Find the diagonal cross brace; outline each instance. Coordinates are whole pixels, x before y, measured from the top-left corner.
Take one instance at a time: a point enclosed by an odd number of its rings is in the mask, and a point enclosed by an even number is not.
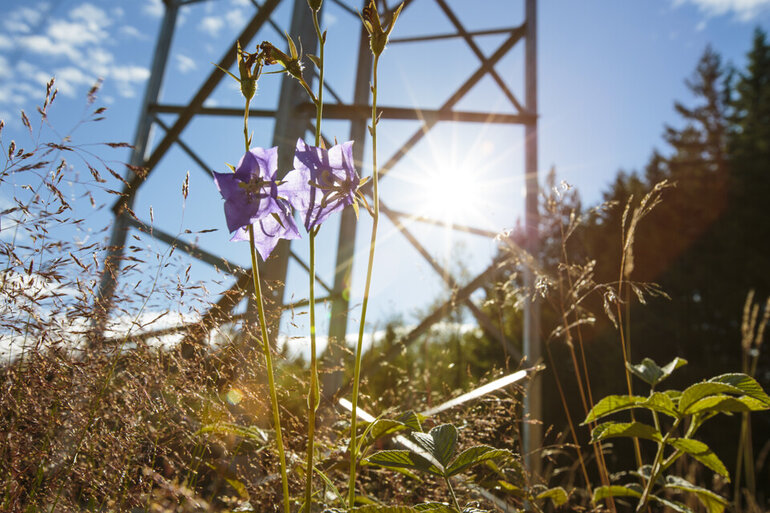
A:
[[[124,188],[122,197],[113,206],[114,212],[119,212],[127,202],[128,198],[134,195],[137,189],[166,153],[177,138],[186,127],[199,109],[224,77],[224,73],[219,68],[228,69],[235,63],[236,57],[237,41],[250,41],[267,21],[281,0],[267,0],[255,15],[219,61],[218,68],[214,68],[206,80],[190,102],[186,109],[180,114],[176,121],[156,147],[144,165],[146,172],[142,174],[134,174]]]

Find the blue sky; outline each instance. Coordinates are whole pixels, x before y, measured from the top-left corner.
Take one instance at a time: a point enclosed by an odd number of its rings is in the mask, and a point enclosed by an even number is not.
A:
[[[577,187],[586,203],[595,203],[619,169],[641,169],[655,146],[666,152],[660,138],[665,123],[677,125],[673,101],[691,101],[684,83],[708,43],[728,61],[742,68],[755,26],[770,28],[770,0],[666,0],[626,2],[611,0],[548,0],[539,2],[539,157],[542,174],[554,165],[560,178]],[[105,81],[97,104],[109,107],[104,122],[79,128],[74,138],[80,142],[131,141],[163,8],[161,0],[5,0],[0,7],[0,115],[7,122],[2,141],[25,139],[17,111],[34,112],[49,77],[55,74],[60,95],[51,117],[52,125],[63,132],[82,116],[85,93],[99,76]],[[513,226],[522,209],[523,129],[462,126],[440,125],[383,182],[383,200],[394,209],[453,216],[457,222],[499,231]],[[197,237],[201,246],[246,265],[249,257],[244,245],[228,244],[221,201],[211,182],[177,147],[170,151],[139,194],[135,210],[145,221],[152,206],[156,226],[173,234],[219,227],[219,231]],[[182,8],[163,90],[163,103],[182,104],[189,99],[254,10],[250,0],[211,0]],[[478,67],[477,61],[462,41],[391,46],[381,59],[381,105],[437,107]],[[373,328],[395,316],[414,323],[444,291],[440,281],[387,221],[381,227],[371,318]],[[352,95],[358,20],[328,1],[323,24],[328,29],[327,72],[332,87],[347,101]],[[236,163],[241,151],[240,121],[231,117],[198,119],[185,130],[182,138],[197,150],[212,169],[223,171],[225,162]],[[440,261],[460,259],[468,277],[485,268],[496,248],[492,240],[453,234],[444,229],[414,225],[414,232]],[[449,1],[469,30],[516,26],[523,18],[523,2],[497,0]],[[450,23],[430,0],[415,0],[401,17],[393,37],[452,31]],[[487,78],[460,102],[457,109],[513,111]],[[382,121],[379,158],[383,163],[417,126],[414,122]],[[523,101],[523,52],[520,44],[496,68]],[[331,284],[336,227],[328,225],[319,235],[319,274]],[[354,278],[354,305],[360,298],[370,222],[362,217],[357,238],[359,251]],[[254,108],[275,108],[279,84],[278,76],[264,76]],[[227,79],[218,87],[208,105],[241,106],[234,81]],[[305,296],[306,275],[294,265],[290,266],[287,297]],[[255,146],[271,145],[272,120],[252,120]],[[80,205],[96,233],[110,221],[104,211],[89,212],[85,203]],[[344,141],[349,136],[346,122],[327,122],[323,132]],[[476,38],[487,56],[497,48],[504,36]],[[128,160],[128,152],[93,148],[112,163]],[[273,20],[288,28],[290,2],[281,4]],[[216,278],[205,265],[194,265],[192,276],[203,281]],[[280,34],[267,27],[254,41],[267,39],[283,47]],[[186,172],[190,171],[190,196],[184,205],[180,191]],[[451,176],[456,187],[436,186],[439,177]],[[13,193],[5,183],[0,198],[4,205]],[[305,243],[299,242],[294,250],[305,255]],[[222,287],[212,286],[212,299]],[[144,239],[153,249],[163,246]],[[303,317],[295,319],[302,333]]]

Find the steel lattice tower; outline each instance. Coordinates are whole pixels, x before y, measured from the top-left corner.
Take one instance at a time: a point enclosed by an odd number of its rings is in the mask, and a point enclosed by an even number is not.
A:
[[[420,126],[380,168],[384,178],[437,124],[469,122],[524,126],[525,214],[526,250],[536,255],[538,247],[538,213],[536,0],[523,0],[524,21],[520,26],[478,31],[467,30],[446,0],[422,0],[434,3],[450,22],[453,32],[392,39],[391,45],[457,39],[464,41],[479,63],[475,71],[437,108],[381,106],[381,119],[419,120]],[[186,105],[168,105],[161,100],[161,83],[165,80],[169,54],[180,11],[188,5],[209,0],[164,0],[165,12],[159,31],[151,73],[141,105],[130,164],[145,171],[127,176],[122,198],[113,205],[115,220],[103,272],[98,302],[105,318],[109,313],[129,232],[137,230],[175,247],[192,258],[233,273],[233,284],[194,325],[184,327],[191,345],[217,324],[233,318],[233,309],[250,293],[251,273],[222,257],[161,230],[139,219],[130,210],[141,187],[173,146],[180,149],[210,176],[211,170],[181,136],[193,119],[208,116],[242,116],[241,109],[208,106],[206,101],[226,75],[214,67]],[[453,309],[464,305],[487,335],[500,341],[515,356],[520,356],[493,321],[471,300],[471,295],[492,277],[499,262],[495,261],[468,283],[459,284],[409,229],[404,220],[443,225],[447,223],[390,209],[387,196],[381,199],[380,210],[453,291],[452,298],[439,306],[400,340],[403,347],[410,344]],[[274,118],[273,144],[279,146],[279,163],[291,163],[295,140],[304,135],[313,122],[314,108],[297,82],[284,75],[276,109],[253,109],[250,116]],[[319,299],[332,301],[329,340],[345,340],[349,300],[346,290],[351,280],[357,223],[351,208],[340,215],[334,282],[330,285],[318,280],[329,296]],[[327,89],[335,101],[324,105],[324,119],[350,121],[350,140],[365,141],[371,111],[369,82],[373,63],[366,36],[362,27],[351,103],[347,103],[331,89]],[[235,63],[236,40],[249,49],[256,35],[271,27],[279,33],[283,32],[271,18],[283,0],[251,0],[254,8],[249,21],[218,62],[219,67],[230,70]],[[474,112],[454,110],[467,93],[486,76],[492,79],[516,113]],[[519,101],[494,67],[521,41],[524,45],[524,102]],[[315,53],[315,34],[306,0],[293,0],[290,27],[285,31],[302,41],[305,53]],[[288,242],[282,240],[260,273],[266,281],[284,283],[290,258],[307,268]],[[524,317],[523,351],[531,364],[541,360],[538,304],[526,303]],[[525,397],[525,409],[534,419],[542,418],[540,378],[532,379]],[[542,436],[540,426],[525,423],[525,455],[540,447]],[[506,37],[491,55],[485,56],[473,37],[496,34]],[[325,384],[326,393],[343,393],[348,386],[334,373]],[[473,227],[451,224],[452,229],[489,237],[496,234]],[[286,307],[282,285],[272,288],[272,302]],[[361,5],[349,6],[341,0],[330,0],[354,17]],[[364,144],[354,145],[355,162],[363,162]],[[395,352],[378,356],[372,365],[377,365],[395,356]],[[525,286],[533,286],[533,273],[525,271]],[[380,2],[381,11],[393,10],[393,2]],[[151,132],[159,131],[159,141],[151,147]],[[177,115],[173,123],[164,122],[160,115]],[[415,1],[404,0],[404,17]],[[529,462],[536,471],[538,458]]]

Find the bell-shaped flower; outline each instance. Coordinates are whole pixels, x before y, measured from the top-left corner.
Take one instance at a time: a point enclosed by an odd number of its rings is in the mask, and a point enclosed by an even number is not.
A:
[[[355,170],[352,152],[353,141],[336,145],[329,149],[307,145],[303,140],[299,139],[296,146],[294,161],[294,169],[286,174],[284,185],[291,202],[295,209],[299,211],[308,232],[320,226],[332,213],[339,211],[352,204],[358,213],[357,200],[367,204],[359,188],[367,179],[361,180]]]
[[[255,246],[264,261],[276,246],[279,239],[293,239],[300,238],[291,210],[290,204],[292,191],[285,187],[285,183],[276,180],[277,160],[277,148],[253,148],[242,157],[233,173],[214,173],[215,182],[225,202],[224,208],[228,229],[233,235],[231,241],[249,240],[248,225],[253,225],[254,230]]]

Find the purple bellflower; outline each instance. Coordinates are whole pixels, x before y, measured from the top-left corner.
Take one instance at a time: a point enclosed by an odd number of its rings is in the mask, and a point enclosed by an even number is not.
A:
[[[254,230],[255,246],[264,261],[266,260],[280,239],[298,239],[300,235],[292,215],[290,204],[296,201],[291,197],[292,191],[286,187],[286,183],[275,180],[277,165],[277,147],[268,149],[253,148],[244,155],[233,173],[214,173],[215,182],[225,202],[224,208],[228,229],[233,235],[231,241],[249,240],[248,226],[253,225]]]
[[[300,212],[308,232],[320,226],[330,215],[343,209],[349,205],[353,205],[358,215],[358,199],[368,207],[362,193],[358,189],[367,179],[361,180],[355,170],[352,152],[353,141],[338,144],[329,149],[307,145],[301,138],[297,140],[294,161],[294,169],[285,176],[285,185],[290,196],[292,205]]]

